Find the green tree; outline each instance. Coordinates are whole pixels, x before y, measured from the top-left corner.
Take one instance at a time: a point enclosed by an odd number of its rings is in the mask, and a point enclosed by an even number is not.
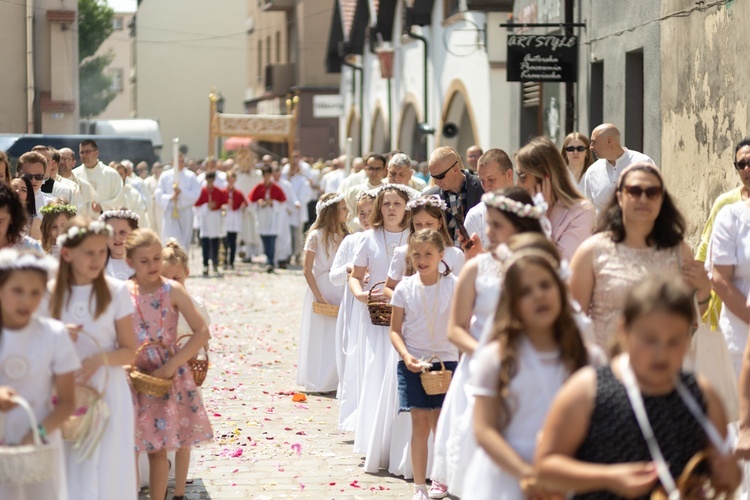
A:
[[[107,5],[106,0],[78,0],[79,70],[79,99],[81,116],[87,118],[96,116],[103,112],[117,94],[111,89],[112,81],[112,76],[106,73],[106,69],[113,59],[114,55],[110,53],[94,56],[101,45],[113,32],[112,20],[115,12]]]

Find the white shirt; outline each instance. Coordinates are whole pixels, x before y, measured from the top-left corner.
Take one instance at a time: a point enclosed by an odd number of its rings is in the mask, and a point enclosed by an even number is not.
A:
[[[73,202],[74,190],[67,182],[63,182],[56,179],[55,180],[52,186],[52,192],[48,193],[54,198],[60,198],[65,199],[67,203],[72,204]]]
[[[448,339],[447,333],[452,297],[457,279],[452,275],[441,277],[435,285],[423,286],[419,274],[404,278],[396,287],[391,302],[393,306],[404,309],[404,317],[401,332],[409,353],[419,359],[428,360],[434,353],[443,361],[458,361],[458,350]]]
[[[320,187],[321,191],[325,194],[338,192],[339,188],[341,184],[345,178],[345,173],[344,169],[338,168],[340,169],[333,170],[324,175],[321,180]]]
[[[467,214],[465,219],[464,224],[470,236],[475,233],[479,236],[483,248],[489,249],[490,244],[489,239],[486,233],[486,218],[487,208],[485,202],[481,202],[470,209]]]
[[[465,255],[459,248],[446,246],[443,262],[439,263],[439,272],[442,273],[446,271],[446,264],[454,276],[458,276],[465,262]],[[388,272],[388,278],[397,281],[402,281],[406,272],[406,256],[408,249],[408,245],[403,245],[396,249],[392,258]]]
[[[36,209],[37,217],[41,219],[41,208],[51,203],[55,199],[49,194],[45,193],[41,191],[34,193]]]
[[[86,215],[92,217],[98,217],[99,214],[94,212],[91,205],[97,196],[97,192],[88,181],[73,175],[69,179],[58,175],[55,181],[67,182],[71,187],[75,185],[72,203],[76,206],[78,215]]]
[[[123,183],[122,179],[116,170],[105,165],[100,161],[94,168],[88,168],[84,165],[80,165],[73,170],[73,174],[79,178],[88,181],[96,191],[98,199],[96,200],[101,206],[104,211],[118,209],[125,205],[125,201],[123,197]]]
[[[125,259],[117,259],[110,257],[105,268],[105,275],[115,278],[122,281],[127,281],[133,274],[133,269],[129,267]]]
[[[227,177],[225,172],[218,170],[214,172],[216,173],[216,177],[214,182],[214,186],[223,189],[227,189],[228,185]],[[203,172],[197,176],[198,181],[204,188],[207,184],[205,179],[206,175],[206,172]]]
[[[594,205],[597,213],[605,210],[610,201],[615,190],[616,184],[620,174],[625,167],[637,162],[646,162],[654,164],[653,160],[644,154],[624,148],[624,152],[616,161],[612,166],[606,159],[602,158],[598,160],[591,165],[582,179],[583,193]]]

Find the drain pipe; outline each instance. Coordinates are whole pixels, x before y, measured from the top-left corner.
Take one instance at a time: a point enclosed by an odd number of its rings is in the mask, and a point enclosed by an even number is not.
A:
[[[406,36],[413,39],[421,41],[424,45],[423,71],[424,81],[424,124],[428,123],[428,43],[428,39],[422,35],[414,33],[411,31],[412,26],[405,33]]]
[[[359,141],[359,150],[358,155],[362,157],[363,146],[363,142],[362,140],[363,136],[364,114],[364,103],[363,80],[363,66],[352,63],[343,58],[342,64],[353,69],[354,71],[359,73],[359,99],[360,121],[358,129],[359,135],[358,139]]]
[[[27,87],[26,91],[27,103],[27,133],[35,133],[35,95],[36,91],[34,63],[34,32],[33,28],[34,10],[34,0],[26,0],[26,65]]]

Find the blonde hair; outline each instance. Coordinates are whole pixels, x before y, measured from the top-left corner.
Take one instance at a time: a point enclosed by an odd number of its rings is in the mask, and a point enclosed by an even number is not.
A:
[[[325,254],[329,256],[329,249],[333,248],[337,248],[345,236],[349,234],[346,224],[339,221],[339,203],[334,203],[322,209],[307,234],[308,237],[310,232],[317,229],[322,233]],[[338,193],[327,193],[320,198],[320,202],[324,203],[337,197]]]
[[[387,185],[380,189],[375,200],[375,205],[371,216],[370,223],[372,228],[384,227],[384,220],[382,214],[383,199],[386,192],[395,192],[403,199],[405,204],[409,202],[409,197],[405,192],[398,188]],[[406,229],[410,223],[410,215],[409,211],[405,211],[404,217],[399,225],[400,229]]]
[[[61,255],[55,284],[50,299],[50,313],[52,317],[59,320],[62,316],[63,306],[68,306],[72,295],[72,277],[73,273],[72,264],[64,260]],[[93,300],[95,304],[94,320],[100,317],[106,310],[112,301],[112,297],[102,268],[100,274],[93,280],[91,294],[89,298],[89,304]],[[91,236],[107,236],[91,232],[87,232],[78,237],[65,239],[61,249],[66,248],[75,249]],[[64,229],[65,232],[74,227],[85,229],[93,222],[90,218],[82,216],[76,216],[69,220]]]
[[[161,245],[161,242],[159,237],[153,230],[145,228],[139,228],[130,233],[125,241],[126,255],[127,258],[132,259],[134,254],[137,249],[149,246],[156,244]]]
[[[584,197],[572,182],[567,165],[560,152],[552,141],[545,137],[536,137],[519,150],[516,154],[516,163],[540,182],[548,175],[552,191],[557,200],[569,207],[581,201]]]
[[[176,239],[170,238],[163,247],[162,252],[162,263],[165,265],[181,265],[185,270],[189,270],[189,257],[185,251]]]
[[[410,276],[416,273],[412,261],[412,255],[415,245],[420,244],[428,243],[433,245],[437,248],[439,252],[444,252],[446,247],[444,238],[440,231],[438,231],[431,229],[423,229],[410,235],[408,243],[408,247],[406,259],[407,265],[405,276]],[[446,271],[442,274],[447,277],[452,271],[444,261],[440,261],[446,266]]]

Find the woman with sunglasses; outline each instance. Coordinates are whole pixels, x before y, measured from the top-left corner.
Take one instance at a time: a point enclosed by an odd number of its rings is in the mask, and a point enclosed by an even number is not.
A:
[[[697,292],[697,299],[703,309],[708,302],[711,284],[700,262],[693,260],[691,249],[684,241],[685,221],[667,192],[659,169],[651,164],[640,161],[623,170],[616,185],[616,189],[606,211],[602,213],[595,235],[586,240],[577,250],[571,262],[570,290],[574,298],[589,315],[593,324],[594,339],[590,339],[604,349],[610,348],[617,328],[617,322],[630,289],[648,276],[657,272],[681,273],[687,285]]]
[[[592,204],[584,198],[573,182],[562,156],[553,142],[547,137],[538,137],[533,139],[516,153],[516,186],[524,188],[532,197],[541,192],[548,206],[547,216],[551,227],[548,235],[557,247],[563,259],[569,260],[582,242],[592,234],[594,226],[595,210]]]
[[[579,132],[572,132],[566,136],[562,144],[561,153],[576,184],[579,190],[583,194],[583,178],[585,174],[592,162],[589,138]]]

